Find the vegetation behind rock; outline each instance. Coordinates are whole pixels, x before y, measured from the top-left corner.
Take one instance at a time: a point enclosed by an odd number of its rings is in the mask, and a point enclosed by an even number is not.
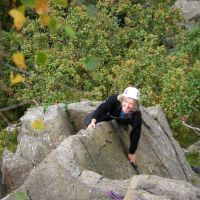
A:
[[[111,94],[121,91],[130,84],[140,88],[142,96],[141,103],[146,106],[161,104],[166,113],[174,132],[180,135],[186,133],[187,129],[183,127],[181,121],[184,121],[192,125],[198,125],[200,120],[199,116],[200,104],[200,67],[199,44],[200,24],[190,31],[186,31],[180,25],[184,21],[177,9],[171,7],[174,1],[126,1],[97,1],[92,5],[88,2],[81,3],[69,0],[67,8],[51,3],[50,7],[51,25],[47,26],[41,26],[41,18],[30,8],[26,9],[27,20],[21,31],[13,31],[4,24],[5,30],[1,31],[0,47],[1,67],[0,102],[1,108],[22,102],[31,99],[41,105],[48,105],[60,102],[70,102],[85,98],[103,100]],[[23,53],[25,57],[27,68],[25,72],[19,72],[14,68],[14,64],[11,60],[11,56],[18,51]],[[11,86],[9,78],[11,71],[25,76],[25,82]],[[21,3],[17,1],[17,6]],[[6,7],[9,12],[10,7]]]

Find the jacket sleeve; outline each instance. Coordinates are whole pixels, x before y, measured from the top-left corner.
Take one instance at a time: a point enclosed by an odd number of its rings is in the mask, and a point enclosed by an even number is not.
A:
[[[114,96],[110,96],[106,101],[99,105],[95,111],[94,112],[92,118],[97,120],[97,122],[99,121],[100,117],[104,116],[105,115],[112,109],[116,106],[117,96],[118,95],[112,95]]]
[[[141,112],[140,111],[136,111],[138,112],[134,113],[132,120],[132,130],[130,134],[130,143],[129,152],[130,154],[134,154],[137,148],[140,137],[141,128],[142,124]]]

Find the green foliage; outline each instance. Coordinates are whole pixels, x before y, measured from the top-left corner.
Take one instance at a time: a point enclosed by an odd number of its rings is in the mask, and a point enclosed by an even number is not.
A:
[[[176,134],[174,134],[175,138],[179,143],[181,147],[186,149],[187,148],[192,144],[197,143],[195,142],[199,141],[200,137],[196,135],[193,131],[187,131],[189,130],[185,127],[179,126],[179,128],[178,126],[179,130],[176,130]]]
[[[16,192],[16,199],[19,200],[25,200],[26,198],[26,194],[23,192]]]
[[[12,99],[13,92],[10,86],[9,78],[10,70],[6,65],[6,60],[11,57],[9,51],[11,47],[10,44],[10,34],[6,32],[0,30],[0,36],[1,34],[0,41],[0,108],[8,106],[13,100]]]
[[[36,63],[39,65],[44,65],[46,63],[47,57],[46,53],[44,52],[38,52],[36,56]]]
[[[162,105],[165,109],[168,114],[169,120],[173,120],[174,124],[172,125],[176,126],[180,126],[181,120],[185,120],[186,118],[189,123],[196,122],[200,120],[198,112],[199,112],[200,108],[200,92],[199,88],[200,84],[200,72],[199,63],[196,63],[192,68],[186,65],[185,67],[175,68],[170,69],[165,75],[163,81],[163,88],[162,95],[163,98],[161,102]]]
[[[195,63],[195,62],[200,60],[200,23],[198,23],[194,29],[188,31],[187,35],[186,36],[185,40],[183,40],[179,47],[181,52],[187,53],[189,60],[191,64]]]
[[[22,4],[27,7],[34,7],[36,3],[35,0],[21,0]]]
[[[0,133],[0,156],[2,160],[2,154],[5,148],[7,148],[9,151],[14,152],[16,151],[17,144],[17,140],[18,132],[16,131],[9,132],[5,130],[2,130]]]
[[[68,6],[57,5],[55,2],[50,4],[50,13],[51,21],[49,26],[41,26],[39,16],[30,8],[26,10],[27,19],[21,33],[8,33],[11,39],[7,64],[11,64],[9,60],[11,55],[19,50],[24,54],[27,66],[26,80],[25,84],[20,84],[12,86],[13,95],[9,95],[1,101],[7,102],[22,101],[26,99],[34,99],[40,104],[46,105],[61,102],[67,103],[72,101],[76,101],[83,97],[95,100],[104,100],[108,95],[121,91],[130,84],[140,88],[142,95],[142,103],[145,107],[161,103],[175,131],[185,132],[185,129],[180,129],[182,118],[191,124],[199,124],[199,87],[200,83],[199,58],[199,25],[194,29],[185,34],[179,25],[183,20],[178,11],[170,6],[175,2],[173,1],[145,1],[147,0],[139,1],[125,0],[123,1],[95,1],[92,5],[87,1],[68,1]],[[177,47],[173,53],[168,54],[168,47]],[[25,1],[30,4],[33,1]],[[44,52],[44,54],[38,54],[38,52]],[[64,2],[59,0],[59,4]]]
[[[199,167],[200,165],[200,156],[198,152],[196,151],[192,151],[194,152],[188,153],[187,152],[186,157],[187,161],[191,164],[190,165]]]
[[[88,70],[95,70],[98,64],[98,59],[94,57],[87,57],[84,62],[85,65]]]

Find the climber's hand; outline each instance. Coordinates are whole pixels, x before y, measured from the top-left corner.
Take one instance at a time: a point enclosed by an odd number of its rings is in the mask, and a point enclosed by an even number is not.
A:
[[[89,124],[87,128],[94,128],[95,130],[96,126],[96,119],[92,119],[91,123]]]
[[[131,163],[136,164],[136,155],[134,154],[128,154],[128,159],[129,159]]]

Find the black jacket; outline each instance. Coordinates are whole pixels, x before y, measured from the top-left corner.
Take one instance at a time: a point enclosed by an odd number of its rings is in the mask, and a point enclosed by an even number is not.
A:
[[[96,119],[97,121],[96,123],[103,121],[109,121],[115,118],[118,123],[126,124],[128,125],[129,123],[132,127],[132,130],[130,134],[130,145],[129,152],[130,154],[134,154],[137,148],[140,135],[142,122],[141,113],[140,111],[136,111],[132,113],[129,117],[121,119],[119,117],[122,107],[121,108],[121,103],[117,98],[118,94],[112,96],[110,96],[106,101],[99,105],[97,109],[93,112],[92,119]]]

